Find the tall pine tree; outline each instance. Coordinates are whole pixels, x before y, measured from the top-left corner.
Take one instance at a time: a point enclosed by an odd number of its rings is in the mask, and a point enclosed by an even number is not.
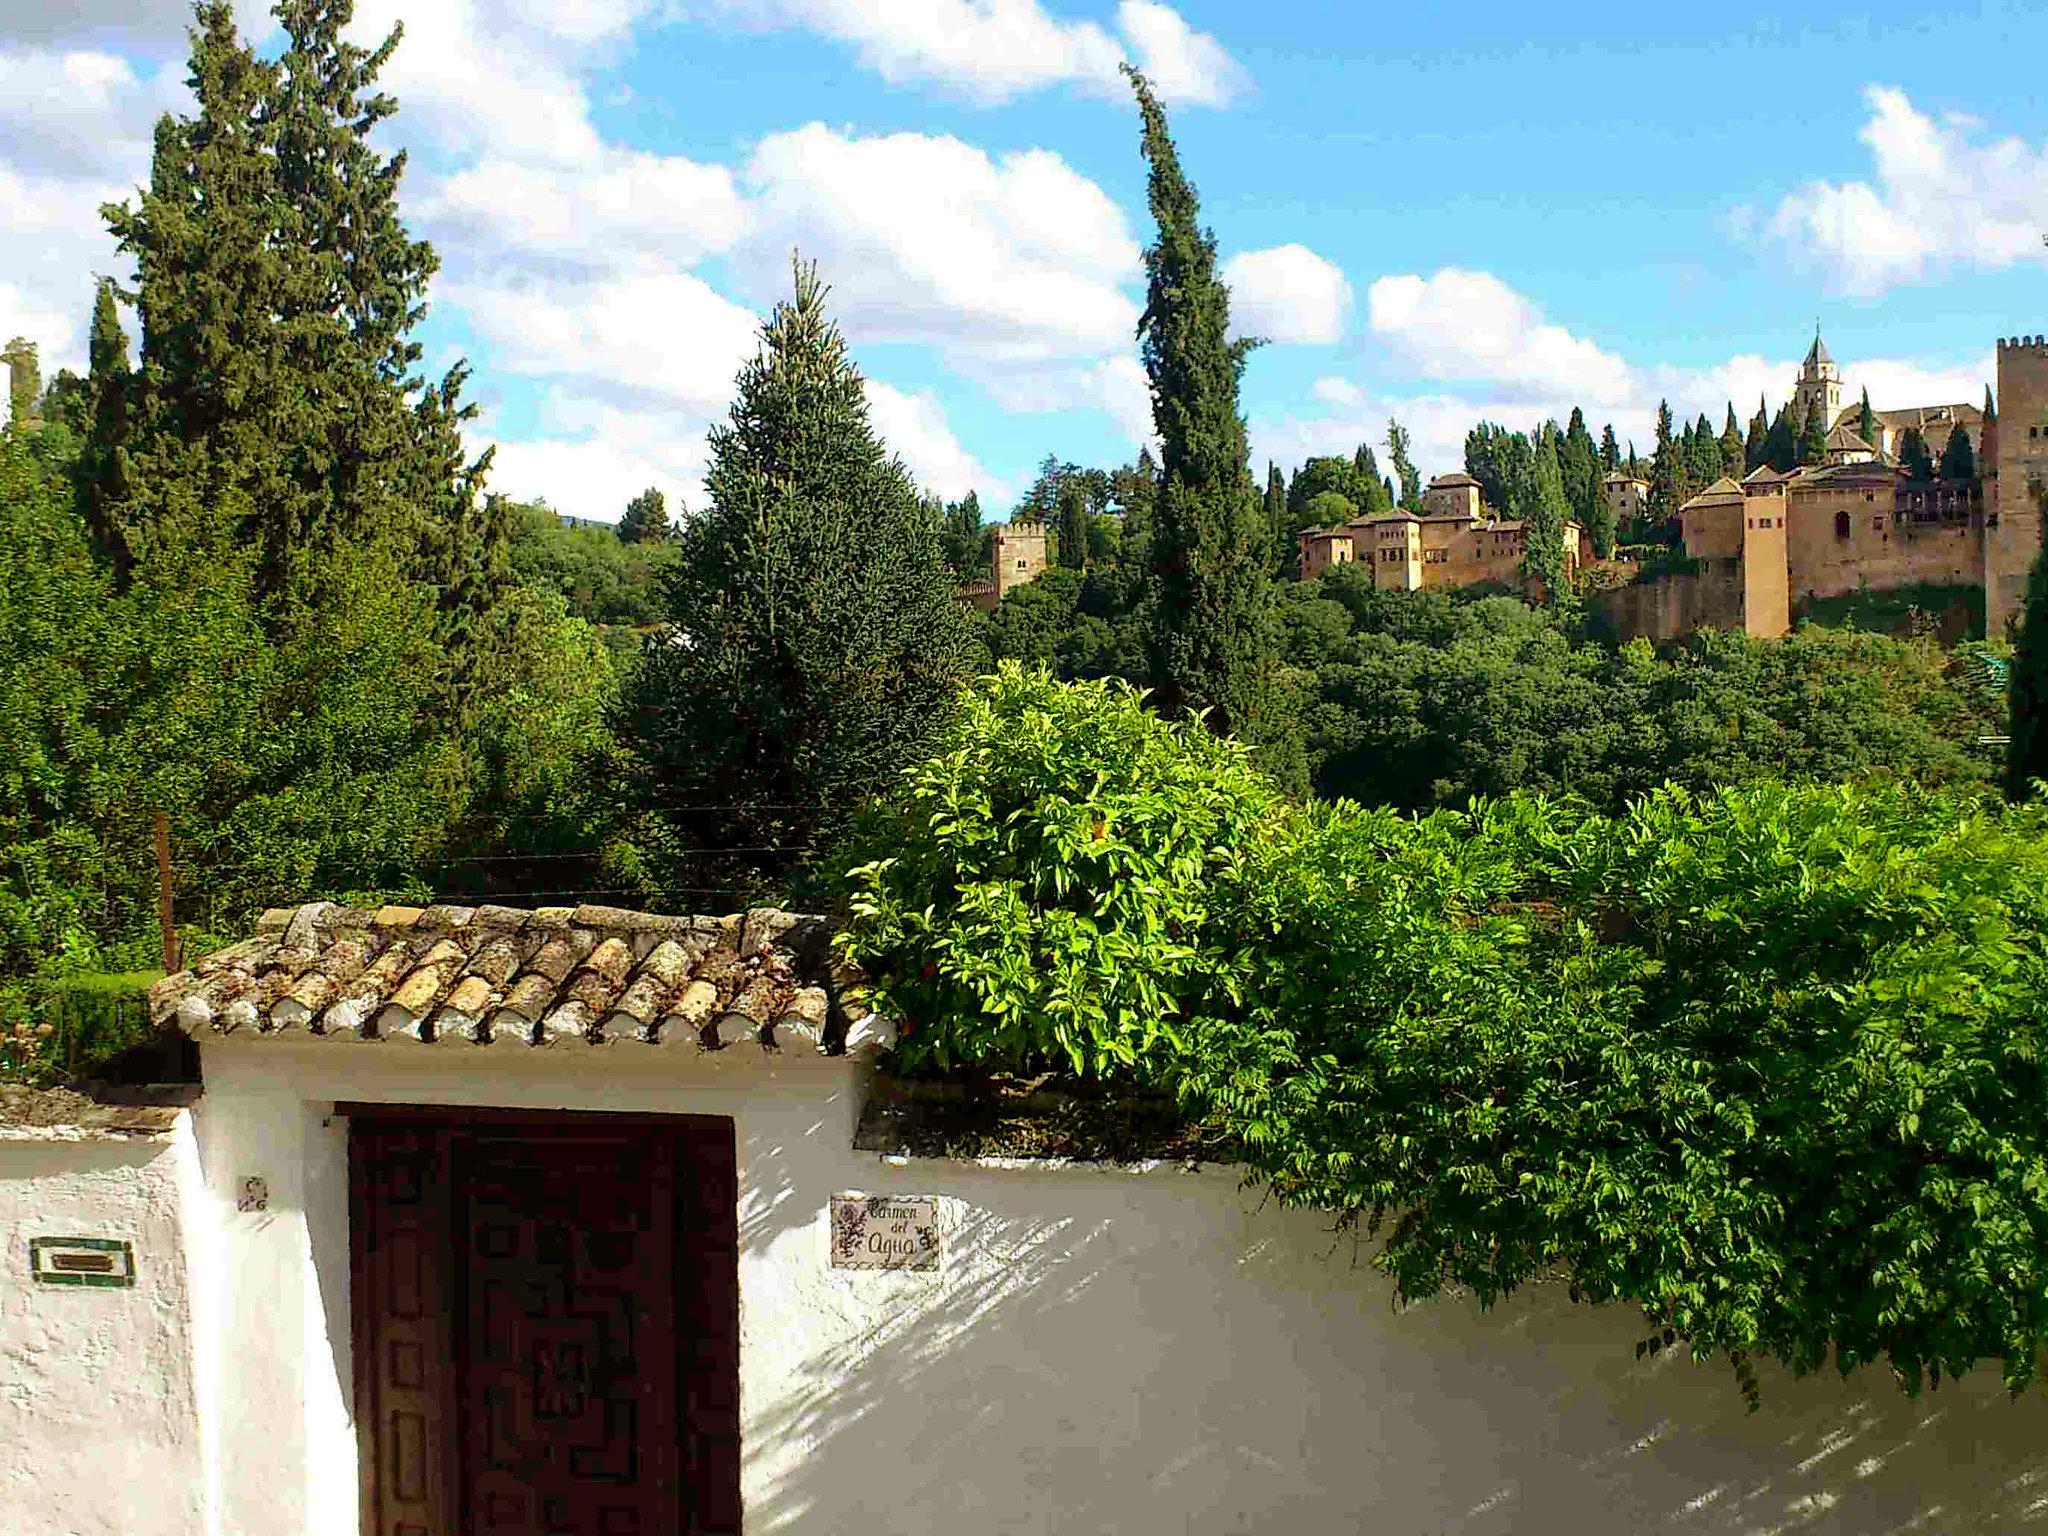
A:
[[[1656,421],[1648,509],[1652,521],[1661,522],[1674,517],[1685,498],[1687,474],[1682,444],[1673,434],[1673,418],[1668,401],[1660,400]]]
[[[1746,472],[1746,442],[1732,406],[1732,399],[1727,406],[1726,418],[1720,444],[1723,473],[1738,479]]]
[[[1263,508],[1249,472],[1246,432],[1237,393],[1250,342],[1230,340],[1227,291],[1217,275],[1215,238],[1200,225],[1197,194],[1181,170],[1164,114],[1145,76],[1125,65],[1139,106],[1155,240],[1144,253],[1149,286],[1138,330],[1162,450],[1161,479],[1150,550],[1149,661],[1159,704],[1163,710],[1206,709],[1209,726],[1269,749],[1269,764],[1284,773],[1290,712],[1280,694],[1271,611],[1270,550]]]
[[[1572,515],[1581,526],[1589,530],[1594,528],[1605,500],[1597,449],[1589,432],[1582,410],[1574,406],[1558,451],[1560,472]]]
[[[1600,447],[1601,467],[1604,473],[1614,473],[1621,465],[1621,451],[1612,422],[1604,424]]]
[[[1560,436],[1553,428],[1542,433],[1533,447],[1533,495],[1523,515],[1526,544],[1525,564],[1529,572],[1543,583],[1545,600],[1554,606],[1569,597],[1565,543],[1565,524],[1573,515],[1562,477],[1559,452]]]
[[[1399,482],[1398,505],[1403,509],[1419,513],[1421,509],[1421,485],[1419,471],[1411,458],[1412,441],[1408,430],[1391,417],[1388,422],[1386,442],[1390,463]]]
[[[776,305],[762,332],[760,351],[741,371],[729,421],[711,432],[706,506],[683,530],[664,600],[683,643],[650,647],[620,718],[653,848],[665,855],[675,883],[738,888],[741,895],[773,885],[925,749],[947,717],[966,667],[967,633],[941,557],[938,525],[870,425],[864,383],[828,313],[814,265],[797,263],[793,297]]]
[[[1087,565],[1087,533],[1089,516],[1087,489],[1077,475],[1061,479],[1056,493],[1054,524],[1058,564],[1064,568],[1079,570]]]
[[[1826,412],[1814,401],[1805,413],[1804,422],[1799,431],[1797,450],[1799,464],[1803,466],[1819,465],[1825,460],[1827,429],[1824,418]]]
[[[1766,442],[1769,432],[1769,416],[1765,400],[1760,396],[1758,411],[1750,420],[1744,444],[1742,463],[1745,476],[1766,463]]]
[[[1874,448],[1878,446],[1878,430],[1876,416],[1871,406],[1867,386],[1862,392],[1859,410],[1857,431],[1862,440]]]
[[[1939,463],[1939,476],[1945,480],[1967,481],[1975,478],[1977,473],[1975,455],[1968,434],[1959,422],[1953,427],[1944,447]]]
[[[1289,524],[1286,477],[1277,464],[1270,461],[1264,500],[1264,513],[1276,571],[1283,577],[1291,575],[1298,568]]]

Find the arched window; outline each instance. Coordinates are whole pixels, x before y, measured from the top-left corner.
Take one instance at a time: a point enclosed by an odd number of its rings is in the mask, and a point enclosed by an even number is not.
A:
[[[1845,511],[1836,512],[1834,523],[1835,537],[1840,540],[1849,539],[1851,531],[1851,521],[1849,513]]]

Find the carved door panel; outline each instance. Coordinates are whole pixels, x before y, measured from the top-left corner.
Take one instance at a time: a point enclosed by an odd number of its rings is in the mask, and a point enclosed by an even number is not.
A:
[[[365,1459],[365,1531],[371,1536],[702,1536],[739,1530],[736,1196],[732,1123],[645,1117],[558,1117],[454,1124],[435,1130],[357,1121],[359,1415]],[[417,1248],[426,1281],[408,1285]]]

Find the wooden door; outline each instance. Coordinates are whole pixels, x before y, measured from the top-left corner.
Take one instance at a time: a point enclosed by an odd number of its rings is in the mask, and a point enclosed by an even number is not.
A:
[[[732,1122],[678,1117],[576,1116],[453,1118],[352,1106],[358,1414],[367,1536],[662,1536],[739,1530],[736,1178]]]

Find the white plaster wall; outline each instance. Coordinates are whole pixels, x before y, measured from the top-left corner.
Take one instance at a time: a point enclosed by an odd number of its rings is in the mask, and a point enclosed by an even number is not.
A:
[[[195,1401],[187,1251],[180,1223],[181,1191],[196,1161],[190,1117],[165,1139],[0,1140],[0,1439],[0,1533],[17,1536],[195,1536],[203,1530],[202,1448]],[[126,1238],[135,1250],[136,1284],[127,1290],[40,1285],[28,1278],[29,1242],[39,1236]]]
[[[571,1052],[263,1042],[208,1047],[202,1142],[234,1283],[222,1288],[223,1531],[344,1533],[355,1530],[355,1442],[349,1414],[345,1135],[324,1113],[337,1098],[732,1114],[737,1121],[741,1169],[742,1382],[748,1531],[1517,1533],[1569,1527],[1576,1536],[1653,1532],[2005,1532],[2048,1528],[2048,1395],[2009,1403],[1990,1372],[1907,1401],[1883,1374],[1795,1382],[1766,1375],[1764,1411],[1750,1416],[1724,1368],[1633,1356],[1629,1314],[1573,1307],[1553,1288],[1485,1316],[1459,1300],[1394,1311],[1389,1289],[1312,1215],[1268,1209],[1226,1172],[1033,1170],[887,1161],[848,1150],[858,1093],[852,1064],[730,1050],[710,1059],[620,1047]],[[938,1275],[827,1270],[827,1199],[847,1192],[939,1194],[949,1247]],[[266,1221],[232,1215],[232,1182],[247,1172],[270,1178],[273,1208]]]

